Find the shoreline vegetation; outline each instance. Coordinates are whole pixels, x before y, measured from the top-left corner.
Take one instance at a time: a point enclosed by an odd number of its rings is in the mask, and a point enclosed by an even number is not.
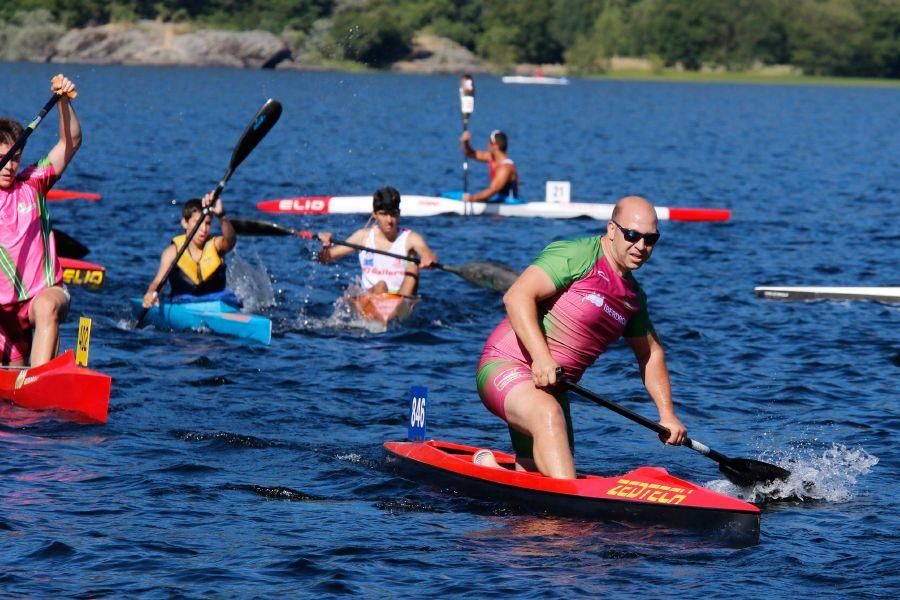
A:
[[[297,70],[378,71],[422,73],[571,76],[625,80],[890,86],[900,85],[900,0],[518,0],[514,3],[483,0],[309,0],[305,2],[249,0],[236,12],[228,0],[159,1],[151,6],[139,0],[8,0],[0,9],[0,61],[179,66],[213,66]]]

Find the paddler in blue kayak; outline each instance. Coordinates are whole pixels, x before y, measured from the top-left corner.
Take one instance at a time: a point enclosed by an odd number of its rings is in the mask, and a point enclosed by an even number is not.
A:
[[[197,297],[224,293],[226,285],[226,266],[223,257],[236,246],[236,232],[224,210],[221,198],[217,198],[210,215],[206,216],[169,278],[169,282],[172,296],[185,300],[191,297]],[[161,256],[158,271],[143,298],[143,307],[148,308],[158,301],[156,291],[178,252],[183,247],[188,232],[192,231],[197,222],[202,216],[202,209],[210,204],[214,193],[210,192],[202,199],[191,199],[183,203],[181,225],[186,233],[174,237]],[[212,227],[212,214],[219,220],[221,235],[211,237]]]
[[[475,150],[470,144],[471,134],[467,129],[462,135],[460,140],[464,154],[479,161],[488,163],[489,171],[489,187],[474,194],[463,194],[462,199],[469,202],[497,202],[518,203],[519,199],[517,167],[512,159],[507,156],[508,140],[507,135],[499,130],[492,131],[488,140],[488,147],[487,151]]]
[[[419,267],[427,269],[439,260],[420,234],[411,230],[399,228],[401,195],[394,187],[386,186],[376,191],[373,196],[373,211],[369,220],[375,222],[374,226],[361,228],[347,238],[347,242],[403,256],[418,256],[420,264],[369,252],[360,252],[359,257],[361,269],[361,288],[373,294],[390,293],[411,297],[417,293],[419,281]],[[318,255],[319,262],[326,264],[350,254],[356,250],[349,247],[332,244],[332,232],[319,232],[318,237],[324,245]]]
[[[555,387],[559,366],[568,378],[578,382],[585,370],[614,342],[623,336],[634,352],[643,382],[659,413],[659,422],[671,432],[663,443],[678,445],[685,441],[686,429],[675,414],[664,350],[648,316],[646,296],[631,273],[648,261],[660,237],[655,209],[646,199],[632,195],[618,200],[604,235],[550,243],[504,295],[507,316],[488,337],[476,374],[478,393],[488,409],[508,423],[518,467],[556,478],[575,478],[574,439],[567,395]],[[479,452],[479,464],[497,466],[489,450]]]

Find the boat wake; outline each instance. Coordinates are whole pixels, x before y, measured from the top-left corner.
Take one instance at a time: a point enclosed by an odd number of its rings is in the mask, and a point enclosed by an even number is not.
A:
[[[810,451],[801,451],[794,455],[785,455],[774,463],[792,472],[788,482],[778,481],[756,485],[751,488],[741,488],[725,480],[717,480],[709,483],[706,487],[757,504],[784,501],[820,501],[840,503],[849,501],[855,497],[859,477],[868,473],[880,460],[861,448],[852,449],[840,444],[835,444],[817,455]]]

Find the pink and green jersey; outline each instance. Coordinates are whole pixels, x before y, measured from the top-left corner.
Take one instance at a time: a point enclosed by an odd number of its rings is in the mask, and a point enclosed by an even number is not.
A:
[[[610,345],[621,337],[643,337],[653,330],[646,308],[646,297],[637,282],[630,273],[623,278],[612,269],[603,254],[600,236],[554,242],[546,247],[533,263],[547,273],[557,289],[557,293],[539,304],[539,320],[552,356],[564,368],[567,375],[576,380]],[[507,316],[494,330],[487,340],[481,360],[512,359],[530,365],[531,359],[515,334]]]
[[[43,289],[59,284],[62,280],[62,271],[56,255],[56,249],[47,209],[46,194],[58,178],[48,157],[20,172],[11,188],[0,190],[0,305],[7,305],[23,301],[33,297]]]

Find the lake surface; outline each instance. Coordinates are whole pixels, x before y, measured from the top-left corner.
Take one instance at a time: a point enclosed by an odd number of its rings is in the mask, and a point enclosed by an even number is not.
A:
[[[128,298],[143,294],[168,240],[179,231],[177,202],[212,189],[226,170],[234,144],[256,110],[270,96],[284,103],[282,120],[235,173],[223,196],[231,216],[272,219],[254,209],[259,200],[300,195],[365,195],[388,183],[405,193],[428,194],[461,187],[457,77],[110,67],[64,66],[77,83],[85,143],[57,188],[101,192],[102,202],[52,204],[54,224],[92,248],[87,259],[108,267],[107,285],[99,294],[73,288],[71,317],[63,330],[62,346],[73,347],[78,315],[94,317],[91,366],[114,377],[108,425],[88,426],[29,418],[8,407],[0,432],[0,595],[42,597],[203,597],[324,596],[555,597],[684,594],[712,597],[894,597],[898,584],[900,307],[870,302],[772,302],[753,297],[754,285],[900,285],[900,95],[896,89],[581,81],[564,88],[509,86],[482,76],[471,126],[478,148],[495,127],[507,131],[526,199],[542,199],[545,180],[570,180],[575,200],[613,202],[624,194],[640,193],[660,205],[731,208],[730,223],[661,223],[662,239],[650,263],[636,274],[649,295],[651,315],[665,345],[679,414],[692,435],[728,455],[757,458],[787,466],[813,485],[792,484],[777,492],[805,499],[764,503],[760,545],[736,549],[664,529],[519,514],[499,505],[472,501],[397,478],[384,468],[381,443],[405,437],[407,391],[412,384],[430,387],[429,434],[436,438],[507,450],[506,427],[483,408],[474,391],[474,370],[485,338],[502,316],[501,297],[445,272],[423,273],[422,302],[408,321],[381,334],[356,327],[334,303],[356,274],[356,260],[324,267],[311,260],[317,245],[289,238],[241,238],[229,274],[240,296],[273,318],[275,333],[269,348],[207,334],[129,329]],[[745,494],[722,479],[713,462],[683,448],[664,447],[646,430],[587,402],[574,400],[579,470],[613,475],[647,463],[732,495]],[[552,240],[597,234],[602,222],[446,217],[405,220],[424,235],[446,264],[496,259],[521,270]],[[586,372],[583,385],[654,418],[627,345],[619,343]],[[48,98],[49,78],[60,66],[0,63],[0,112],[28,122]],[[348,235],[366,220],[353,216],[278,218],[283,225]],[[24,158],[34,161],[55,142],[55,113],[31,138]],[[482,186],[486,169],[474,164],[470,182]]]

